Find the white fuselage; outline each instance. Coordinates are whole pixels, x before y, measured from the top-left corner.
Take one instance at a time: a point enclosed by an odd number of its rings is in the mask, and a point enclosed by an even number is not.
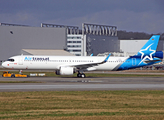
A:
[[[15,56],[8,59],[13,59],[13,61],[9,60],[10,61],[6,61],[1,65],[6,68],[23,70],[24,69],[28,69],[33,70],[31,69],[48,70],[58,70],[61,68],[59,67],[66,66],[73,67],[83,65],[88,65],[96,63],[99,63],[103,61],[106,57],[104,56],[85,56],[87,57],[79,56],[28,56],[26,55],[22,56]],[[101,64],[93,66],[89,66],[86,70],[88,71],[97,70],[113,70],[116,66],[125,62],[128,57],[109,57],[109,58],[106,63]]]

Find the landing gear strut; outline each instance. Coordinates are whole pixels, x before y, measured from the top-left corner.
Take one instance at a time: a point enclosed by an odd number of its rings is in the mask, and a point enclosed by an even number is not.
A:
[[[85,78],[86,77],[84,73],[82,73],[78,72],[77,77]]]
[[[19,74],[22,74],[22,70],[21,71],[20,69]]]

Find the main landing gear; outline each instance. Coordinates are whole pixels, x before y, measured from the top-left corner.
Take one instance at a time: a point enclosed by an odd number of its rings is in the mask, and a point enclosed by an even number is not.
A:
[[[84,73],[82,73],[78,72],[77,77],[85,78],[86,77]]]

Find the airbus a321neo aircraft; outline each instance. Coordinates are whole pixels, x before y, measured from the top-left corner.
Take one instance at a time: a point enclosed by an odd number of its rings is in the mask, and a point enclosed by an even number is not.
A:
[[[85,74],[82,72],[89,71],[115,71],[131,69],[148,65],[151,65],[155,63],[161,62],[163,58],[163,52],[161,51],[156,51],[160,35],[153,35],[149,40],[140,50],[136,55],[128,57],[116,57],[110,56],[110,54],[107,56],[42,56],[22,55],[10,57],[7,61],[3,62],[2,65],[5,68],[22,70],[26,69],[35,70],[33,69],[44,70],[56,70],[56,74],[59,75],[71,75],[76,72],[78,72],[77,77],[85,77]]]

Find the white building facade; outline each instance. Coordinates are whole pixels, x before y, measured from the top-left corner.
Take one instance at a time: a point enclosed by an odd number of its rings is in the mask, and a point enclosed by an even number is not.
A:
[[[83,23],[82,26],[82,30],[78,30],[80,29],[77,27],[67,27],[67,51],[77,56],[88,56],[92,54],[96,56],[97,55],[100,53],[109,52],[119,52],[120,50],[120,44],[117,35],[117,30],[116,26],[99,25],[93,24],[89,24]]]
[[[82,56],[83,48],[83,39],[82,41],[83,37],[82,35],[78,35],[74,34],[76,35],[72,34],[68,34],[70,35],[67,35],[67,51],[77,56]]]

